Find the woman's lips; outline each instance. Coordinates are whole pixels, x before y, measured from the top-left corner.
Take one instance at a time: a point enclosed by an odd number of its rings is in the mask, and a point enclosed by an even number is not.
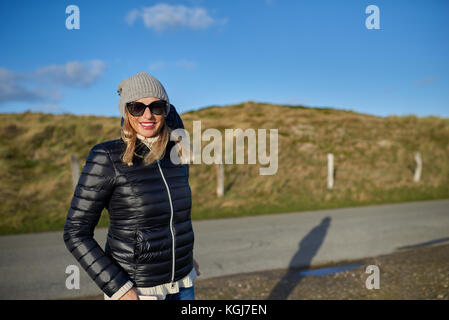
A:
[[[153,122],[149,122],[145,123],[141,122],[138,124],[142,125],[140,126],[146,130],[149,130],[154,129],[155,125],[155,123]]]

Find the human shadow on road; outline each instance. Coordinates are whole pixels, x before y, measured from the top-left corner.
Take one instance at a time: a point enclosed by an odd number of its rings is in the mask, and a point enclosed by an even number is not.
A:
[[[445,238],[434,239],[434,240],[429,241],[416,244],[399,247],[396,249],[400,250],[416,248],[423,247],[431,246],[435,244],[446,242],[449,242],[449,237],[445,237]]]
[[[325,217],[320,224],[313,228],[299,243],[299,249],[292,258],[289,264],[289,269],[280,281],[275,286],[267,299],[270,300],[285,300],[300,282],[304,276],[299,273],[299,266],[301,270],[308,269],[313,258],[317,253],[323,242],[330,224],[331,218],[329,217]]]

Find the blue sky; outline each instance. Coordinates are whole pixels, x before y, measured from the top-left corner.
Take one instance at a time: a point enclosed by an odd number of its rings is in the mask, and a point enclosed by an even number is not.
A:
[[[119,116],[117,88],[120,81],[140,71],[149,72],[162,82],[173,104],[181,112],[212,105],[227,105],[250,100],[280,104],[331,107],[384,116],[412,114],[449,117],[449,0],[368,1],[353,0],[337,1],[260,0],[112,1],[45,1],[2,0],[0,4],[0,40],[2,45],[0,67],[0,112],[22,112],[26,110],[46,112]],[[80,11],[80,30],[66,29],[66,6],[77,5]],[[376,5],[380,11],[380,29],[367,29],[364,22],[370,14],[364,13],[367,5]]]

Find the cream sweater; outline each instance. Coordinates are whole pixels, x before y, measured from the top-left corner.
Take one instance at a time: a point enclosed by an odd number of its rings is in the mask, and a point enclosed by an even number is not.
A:
[[[145,137],[139,134],[137,134],[137,138],[147,145],[148,148],[151,149],[153,143],[157,140],[158,140],[159,136],[151,137]]]
[[[179,288],[183,288],[192,287],[197,275],[195,268],[192,268],[191,272],[183,278],[173,283],[173,286],[171,283],[167,283],[152,287],[136,287],[138,295],[159,300],[164,300],[167,294],[174,294],[179,292]],[[129,280],[125,285],[120,288],[111,298],[104,294],[104,300],[117,300],[121,298],[125,293],[133,287],[133,283]]]

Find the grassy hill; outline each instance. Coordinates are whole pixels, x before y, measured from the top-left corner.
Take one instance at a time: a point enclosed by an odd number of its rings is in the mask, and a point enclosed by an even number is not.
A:
[[[210,107],[181,114],[186,128],[192,135],[192,121],[201,120],[202,129],[217,128],[224,134],[224,128],[277,128],[279,132],[279,153],[277,174],[270,176],[259,175],[259,165],[225,165],[225,195],[221,199],[216,197],[216,177],[214,165],[190,165],[190,180],[193,196],[192,219],[203,219],[307,210],[382,203],[443,198],[449,198],[449,118],[405,116],[380,117],[342,110],[296,106],[283,106],[252,102],[241,104],[223,107]],[[120,137],[120,118],[47,114],[26,112],[19,114],[0,114],[0,234],[28,232],[62,229],[73,192],[70,160],[72,154],[78,155],[81,168],[91,147],[100,142]],[[327,153],[334,153],[336,174],[333,190],[327,190]],[[422,154],[423,171],[420,183],[413,183],[414,154],[417,150]],[[99,226],[107,226],[107,213],[105,209]]]

